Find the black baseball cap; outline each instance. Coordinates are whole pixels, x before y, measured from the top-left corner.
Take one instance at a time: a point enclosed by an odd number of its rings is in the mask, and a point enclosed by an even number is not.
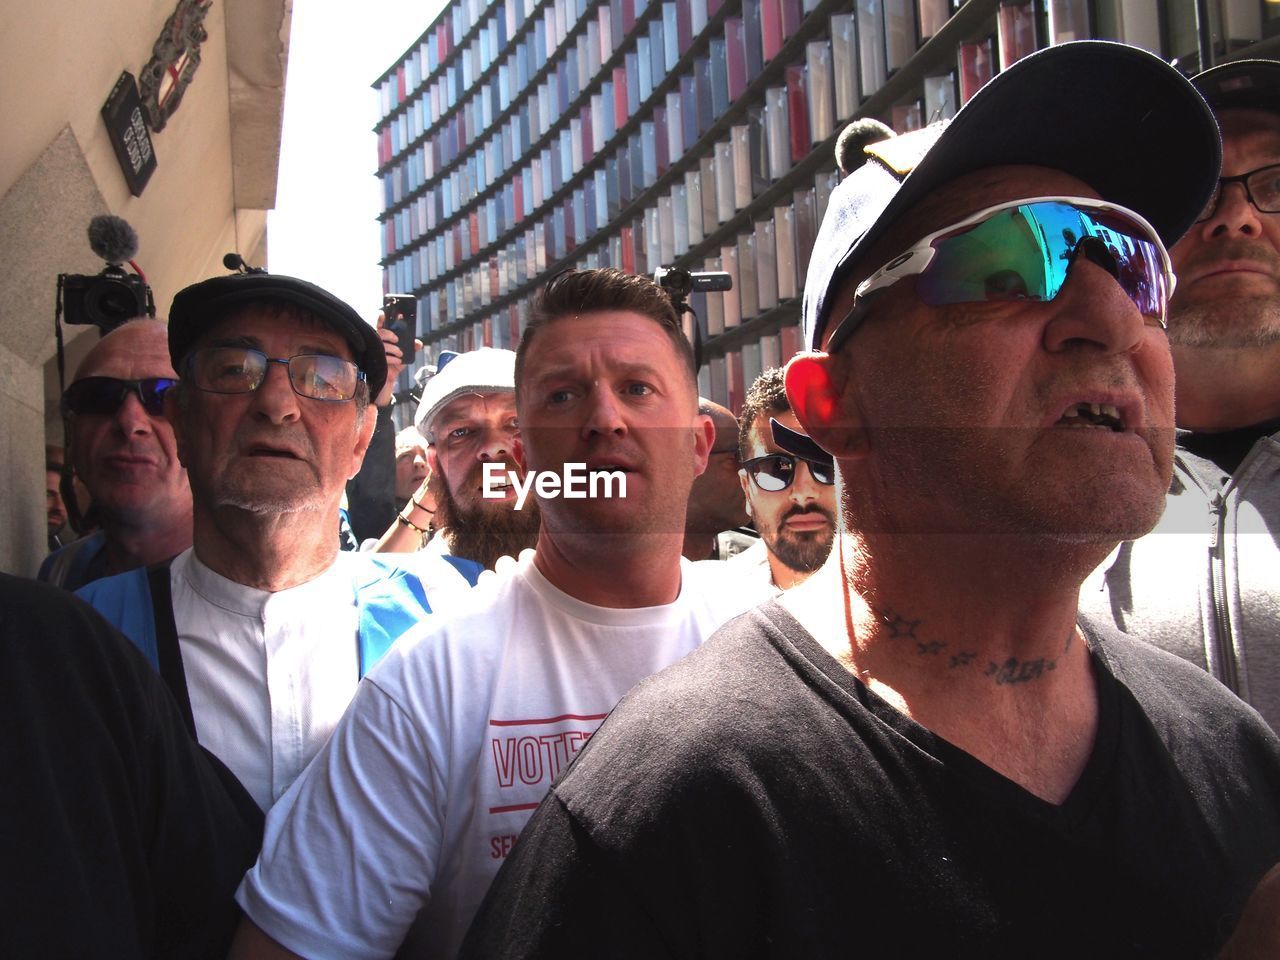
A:
[[[305,280],[262,272],[249,272],[211,278],[184,288],[175,297],[169,312],[168,336],[171,361],[175,370],[181,371],[181,364],[195,346],[206,329],[239,307],[257,302],[284,302],[308,311],[342,335],[352,349],[354,362],[365,373],[371,398],[376,398],[387,380],[386,350],[376,330],[346,303],[322,288]]]
[[[1190,227],[1208,200],[1220,173],[1221,145],[1217,124],[1207,104],[1187,79],[1159,58],[1136,47],[1104,41],[1078,41],[1040,50],[993,77],[949,122],[865,146],[868,160],[846,177],[833,192],[812,252],[803,299],[803,333],[808,349],[821,349],[834,293],[857,268],[864,252],[925,195],[967,173],[998,165],[1036,165],[1062,170],[1089,184],[1106,200],[1131,208],[1152,223],[1167,247],[1173,245]]]
[[[1280,113],[1280,62],[1273,60],[1252,59],[1231,62],[1214,67],[1193,77],[1191,81],[1213,109],[1258,108]]]

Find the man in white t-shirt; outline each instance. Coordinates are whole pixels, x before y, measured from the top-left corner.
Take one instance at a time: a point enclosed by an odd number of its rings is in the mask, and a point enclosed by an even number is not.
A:
[[[213,278],[186,288],[176,296],[169,316],[169,351],[181,383],[166,391],[166,414],[193,492],[194,546],[163,565],[89,583],[80,594],[132,639],[167,681],[196,739],[226,764],[265,811],[280,797],[331,734],[363,675],[399,635],[452,596],[466,593],[479,568],[436,558],[437,570],[416,569],[417,577],[369,554],[338,553],[338,514],[344,483],[358,471],[375,423],[368,404],[387,380],[389,351],[379,334],[346,304],[317,286],[294,278],[255,272]]]
[[[403,956],[451,957],[490,882],[534,807],[621,696],[630,686],[693,650],[719,624],[764,598],[730,586],[722,564],[691,564],[681,559],[685,506],[694,477],[705,467],[713,436],[711,421],[698,412],[692,353],[666,296],[651,280],[606,269],[561,273],[543,291],[518,352],[516,379],[526,479],[538,491],[543,520],[536,550],[508,573],[480,585],[460,612],[407,634],[362,686],[329,744],[270,815],[263,854],[237,894],[247,916],[232,953],[234,957],[390,957],[404,944]],[[552,481],[574,476],[580,464],[595,496],[552,496]]]

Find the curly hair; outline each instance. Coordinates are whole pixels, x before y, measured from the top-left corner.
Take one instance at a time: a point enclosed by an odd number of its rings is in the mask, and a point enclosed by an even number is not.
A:
[[[764,371],[753,383],[747,393],[738,418],[739,432],[739,455],[745,458],[750,430],[760,414],[774,415],[789,412],[791,407],[785,391],[784,374],[786,368],[776,367]]]

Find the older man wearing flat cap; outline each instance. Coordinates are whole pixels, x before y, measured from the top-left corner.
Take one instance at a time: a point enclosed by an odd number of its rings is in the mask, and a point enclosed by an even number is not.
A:
[[[251,272],[205,280],[178,293],[170,312],[169,341],[172,364],[182,380],[166,396],[166,409],[193,492],[194,546],[166,565],[97,582],[81,593],[138,644],[169,683],[199,741],[229,766],[264,810],[278,799],[328,737],[364,674],[406,628],[467,588],[475,565],[438,558],[436,567],[419,564],[414,576],[368,554],[339,554],[336,526],[343,485],[359,468],[375,424],[368,405],[388,376],[383,340],[352,308],[316,285],[294,278]]]
[[[1020,61],[978,93],[950,124],[878,143],[834,192],[813,252],[805,289],[804,330],[811,351],[790,362],[785,387],[800,426],[834,461],[840,515],[831,558],[810,580],[724,627],[695,653],[625,697],[535,813],[473,923],[462,957],[953,957],[1213,957],[1233,930],[1255,885],[1280,856],[1280,742],[1258,715],[1191,665],[1149,645],[1076,617],[1079,584],[1120,539],[1149,530],[1161,513],[1173,451],[1173,369],[1164,324],[1173,278],[1167,250],[1202,210],[1219,172],[1218,136],[1206,104],[1174,69],[1137,48],[1091,42],[1056,46]]]

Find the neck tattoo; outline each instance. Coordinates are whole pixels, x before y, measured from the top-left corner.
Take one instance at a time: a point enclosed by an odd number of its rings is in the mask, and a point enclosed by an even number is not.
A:
[[[1024,660],[1011,656],[1000,662],[990,660],[980,661],[976,651],[965,650],[947,641],[935,639],[923,639],[918,635],[924,622],[919,619],[910,619],[889,608],[882,610],[872,607],[873,611],[885,632],[885,640],[900,651],[908,651],[921,658],[933,657],[945,659],[948,670],[978,670],[997,685],[1004,686],[1032,682],[1055,670],[1074,642],[1078,630],[1072,628],[1061,650],[1056,656]],[[851,593],[848,582],[844,577],[845,563],[843,553],[840,560],[844,598],[844,614],[851,661],[857,663],[855,644],[856,636],[852,613]],[[859,677],[865,681],[870,674],[865,668],[854,668]]]

